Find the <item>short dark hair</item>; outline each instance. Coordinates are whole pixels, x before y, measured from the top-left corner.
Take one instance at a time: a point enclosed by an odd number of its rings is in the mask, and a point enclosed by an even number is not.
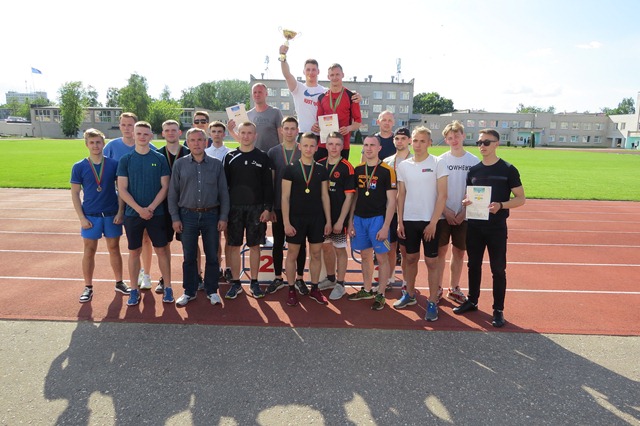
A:
[[[299,122],[298,121],[295,117],[291,116],[288,116],[282,119],[281,125],[283,125],[286,123],[290,122],[295,123],[297,127],[299,126]]]
[[[481,130],[477,133],[482,134],[488,134],[496,138],[497,141],[500,141],[500,137],[499,133],[496,130],[492,129],[486,128]]]
[[[318,139],[316,135],[312,132],[305,132],[301,135],[300,140],[300,141],[303,139],[313,139],[317,145],[318,142]]]
[[[311,64],[314,65],[319,68],[319,64],[318,64],[317,60],[313,59],[307,59],[304,64],[305,67],[307,64]]]

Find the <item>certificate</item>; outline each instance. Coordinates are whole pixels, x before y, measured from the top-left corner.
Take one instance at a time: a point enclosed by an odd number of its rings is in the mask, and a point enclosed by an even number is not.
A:
[[[489,220],[489,205],[491,202],[491,186],[467,186],[467,199],[473,203],[466,206],[466,219]]]
[[[318,123],[320,130],[320,143],[326,143],[327,136],[332,132],[339,132],[338,114],[331,114],[329,115],[318,116]]]
[[[237,128],[241,123],[250,121],[246,112],[244,104],[240,104],[229,107],[227,107],[226,110],[229,120],[234,120]]]

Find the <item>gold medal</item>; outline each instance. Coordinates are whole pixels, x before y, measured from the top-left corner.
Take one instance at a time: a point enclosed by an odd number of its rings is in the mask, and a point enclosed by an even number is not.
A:
[[[306,188],[305,191],[305,193],[308,193],[306,194],[310,193],[310,189],[308,188]]]
[[[370,195],[369,191],[366,191],[365,194],[365,196],[369,196]]]
[[[98,191],[96,192],[101,192],[102,190],[101,186],[98,185],[96,189]]]

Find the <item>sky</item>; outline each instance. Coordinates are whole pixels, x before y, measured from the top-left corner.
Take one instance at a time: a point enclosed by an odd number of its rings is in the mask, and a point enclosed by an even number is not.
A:
[[[406,81],[414,79],[414,93],[435,92],[454,101],[455,109],[480,109],[493,112],[515,112],[519,104],[546,108],[553,105],[557,112],[598,112],[604,107],[615,107],[625,97],[636,99],[640,88],[640,0],[589,1],[525,0],[429,0],[415,1],[401,0],[299,1],[263,0],[186,2],[113,0],[106,2],[32,0],[2,3],[2,32],[6,35],[0,53],[0,103],[4,103],[6,91],[47,91],[49,98],[57,103],[60,86],[76,80],[97,90],[104,104],[108,87],[124,87],[132,72],[146,77],[151,97],[158,97],[166,85],[177,99],[183,90],[207,82],[228,79],[249,80],[249,76],[281,79],[278,48],[284,40],[279,28],[291,29],[300,33],[290,44],[288,59],[294,76],[301,76],[305,58],[318,59],[323,79],[330,63],[341,63],[347,80],[373,75],[373,81],[390,81],[397,73],[397,60],[401,59],[400,78]],[[31,67],[41,70],[42,74],[32,74]]]

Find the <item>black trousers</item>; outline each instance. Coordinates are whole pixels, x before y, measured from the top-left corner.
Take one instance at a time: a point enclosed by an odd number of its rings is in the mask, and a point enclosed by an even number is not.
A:
[[[506,273],[507,229],[506,224],[502,227],[496,227],[476,226],[469,222],[467,230],[466,239],[468,262],[469,301],[477,303],[480,295],[480,291],[482,274],[482,266],[485,249],[488,251],[490,264],[493,280],[493,310],[503,310],[506,290]]]

